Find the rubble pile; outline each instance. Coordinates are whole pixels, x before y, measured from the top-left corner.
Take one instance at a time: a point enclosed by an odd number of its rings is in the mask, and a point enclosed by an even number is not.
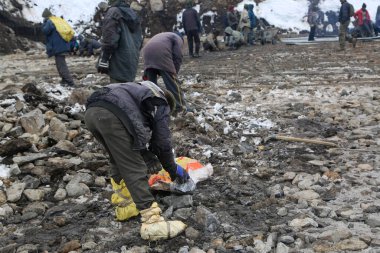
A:
[[[139,233],[139,217],[123,223],[114,221],[113,208],[109,200],[112,193],[108,175],[109,167],[107,155],[83,124],[84,103],[89,94],[106,82],[107,77],[95,73],[93,58],[68,58],[69,67],[78,81],[78,87],[66,89],[60,86],[54,66],[39,51],[4,57],[5,70],[1,78],[0,117],[1,140],[0,219],[0,252],[121,252],[126,253],[149,252],[211,253],[234,252],[276,253],[297,252],[377,252],[380,248],[380,182],[379,151],[380,89],[377,84],[379,70],[377,56],[369,53],[380,48],[376,43],[361,44],[354,50],[348,48],[348,53],[334,52],[337,45],[327,43],[298,47],[288,47],[284,45],[247,47],[234,51],[224,51],[211,54],[204,53],[200,59],[186,59],[180,73],[187,99],[196,112],[173,119],[171,127],[177,156],[187,156],[212,165],[215,173],[210,179],[199,183],[193,195],[172,195],[157,193],[156,197],[167,219],[180,219],[188,225],[185,233],[171,240],[149,243],[141,239]],[[272,138],[279,135],[328,142],[332,145],[320,145],[304,142],[283,141]]]

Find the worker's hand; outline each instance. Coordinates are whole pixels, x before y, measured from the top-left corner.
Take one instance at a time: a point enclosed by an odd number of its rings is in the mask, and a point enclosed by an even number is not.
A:
[[[176,177],[175,181],[179,183],[180,184],[186,183],[190,178],[189,174],[186,172],[187,171],[180,166],[178,165],[177,164]]]
[[[108,74],[109,70],[109,56],[106,54],[102,52],[101,57],[100,55],[99,61],[97,67],[98,72],[101,73]]]
[[[150,174],[155,174],[162,170],[163,168],[161,164],[156,155],[149,151],[150,150],[146,150],[141,152],[143,158],[146,165],[147,165],[149,175]]]

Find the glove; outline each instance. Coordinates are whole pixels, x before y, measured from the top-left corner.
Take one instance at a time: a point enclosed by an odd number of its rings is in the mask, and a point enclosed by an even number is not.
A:
[[[187,182],[190,178],[189,174],[186,171],[186,170],[181,167],[182,166],[177,165],[176,171],[174,175],[171,174],[173,173],[169,173],[171,177],[172,181],[176,181],[178,184],[182,184]]]
[[[145,150],[142,152],[142,156],[144,160],[144,161],[148,168],[148,173],[151,174],[155,174],[162,170],[163,168],[161,164],[156,155],[155,155],[151,152],[149,150]]]
[[[103,52],[102,53],[100,56],[99,61],[97,67],[98,73],[102,73],[107,74],[109,71],[109,55]]]

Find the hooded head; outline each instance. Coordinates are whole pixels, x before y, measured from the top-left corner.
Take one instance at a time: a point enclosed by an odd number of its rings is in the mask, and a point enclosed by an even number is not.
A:
[[[252,4],[248,4],[248,9],[246,10],[253,11],[254,7],[254,5]]]
[[[98,8],[102,11],[105,12],[107,10],[108,6],[109,5],[105,2],[101,2],[98,4]]]
[[[193,1],[191,0],[187,0],[185,6],[185,8],[192,8],[193,6]]]
[[[172,114],[175,110],[176,105],[176,101],[172,93],[166,89],[160,87],[154,83],[150,81],[142,81],[140,84],[150,89],[155,95],[156,96],[161,97],[159,96],[164,96],[170,108]]]
[[[228,11],[233,12],[234,10],[234,6],[233,5],[229,5],[228,7]]]
[[[233,29],[230,27],[226,27],[225,32],[226,34],[231,35],[232,35]]]
[[[362,5],[362,9],[365,10],[367,6],[364,2]]]
[[[43,19],[44,18],[48,18],[52,16],[52,15],[51,11],[47,8],[45,8],[42,14]]]
[[[244,4],[244,9],[247,10],[248,10],[248,4]]]

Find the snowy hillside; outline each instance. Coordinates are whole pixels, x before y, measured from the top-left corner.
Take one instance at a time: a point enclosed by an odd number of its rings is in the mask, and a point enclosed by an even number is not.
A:
[[[22,4],[29,7],[24,7],[22,13],[23,16],[28,20],[35,22],[42,22],[41,14],[44,8],[51,8],[55,15],[61,16],[70,21],[73,25],[80,21],[86,22],[90,20],[94,13],[96,7],[101,0],[30,0],[17,0]],[[286,29],[291,28],[296,30],[309,29],[308,24],[306,22],[306,17],[308,9],[309,0],[267,0],[256,6],[255,4],[255,14],[266,19],[273,25]],[[329,10],[338,11],[340,6],[340,0],[320,0],[319,8],[324,12]],[[377,7],[380,4],[378,0],[366,0],[367,8],[369,11],[372,18],[374,18],[376,13]],[[245,3],[255,3],[251,0],[245,0],[237,5],[237,9],[241,12]],[[0,0],[0,9],[6,9],[9,5],[9,0]],[[361,7],[362,1],[351,0],[356,10]],[[204,13],[209,10],[202,10],[202,1],[200,1],[200,8]]]

